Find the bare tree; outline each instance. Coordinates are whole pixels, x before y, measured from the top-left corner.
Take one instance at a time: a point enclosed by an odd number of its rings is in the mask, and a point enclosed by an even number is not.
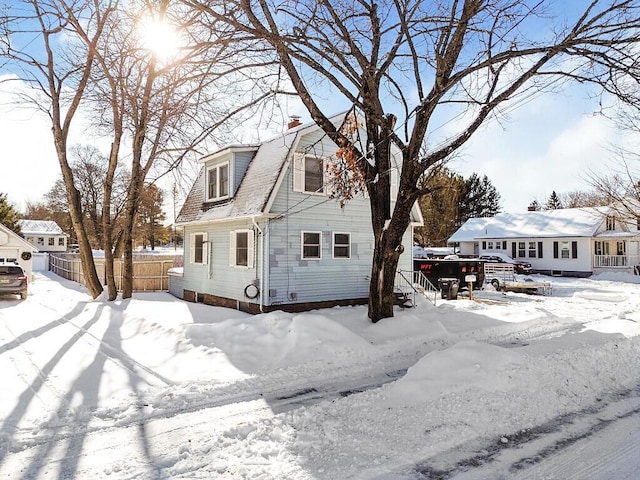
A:
[[[487,121],[563,80],[590,82],[615,93],[615,80],[625,75],[636,75],[639,14],[638,2],[629,0],[594,0],[572,7],[570,16],[552,22],[551,1],[501,0],[444,0],[433,2],[414,0],[373,1],[369,0],[304,0],[293,2],[258,0],[189,1],[215,21],[215,26],[226,23],[272,46],[297,93],[315,121],[339,147],[357,148],[330,120],[316,93],[319,81],[363,114],[368,147],[357,151],[372,210],[372,225],[375,238],[369,301],[369,316],[373,322],[393,315],[393,285],[403,234],[408,226],[410,210],[422,193],[418,180],[429,169],[448,160]],[[399,148],[403,161],[395,207],[391,213],[391,146]],[[437,127],[445,124],[450,135],[437,136]]]
[[[587,175],[587,180],[594,192],[601,200],[601,205],[608,205],[614,209],[619,216],[635,220],[640,218],[640,155],[636,152],[630,151],[619,147],[615,148],[616,157],[609,166],[607,173],[599,174],[592,171]]]
[[[253,106],[274,95],[275,90],[265,80],[270,74],[254,77],[244,70],[267,69],[273,62],[264,58],[241,64],[233,63],[242,44],[232,31],[203,29],[196,12],[177,3],[166,0],[154,2],[140,0],[131,2],[114,15],[98,47],[95,96],[92,104],[97,107],[96,126],[113,135],[107,175],[112,175],[118,163],[127,158],[130,163],[130,175],[124,212],[124,227],[122,239],[124,250],[122,297],[131,297],[133,286],[133,231],[144,186],[150,176],[157,178],[179,167],[184,158],[197,152],[201,145],[211,141],[229,121],[250,113]],[[158,48],[159,39],[145,39],[145,29],[163,28],[165,35],[176,35],[175,44]],[[107,279],[110,297],[115,297],[115,282],[111,285],[112,272],[107,266]],[[104,231],[110,231],[110,213],[103,211]],[[112,246],[105,244],[105,264],[110,265]]]
[[[16,1],[0,24],[3,29],[0,55],[21,80],[29,84],[32,89],[21,98],[48,114],[51,122],[54,145],[63,176],[71,221],[78,240],[85,284],[90,294],[95,298],[103,291],[102,286],[97,274],[88,238],[83,221],[83,212],[81,198],[68,157],[68,139],[70,130],[90,82],[91,73],[94,66],[96,48],[104,27],[118,2],[107,0],[85,0],[81,1],[49,0],[45,2],[34,0]],[[77,50],[75,42],[83,38],[86,48]]]

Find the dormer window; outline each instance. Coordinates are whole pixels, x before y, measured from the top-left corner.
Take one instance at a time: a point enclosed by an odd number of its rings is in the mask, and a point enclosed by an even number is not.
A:
[[[207,171],[207,200],[210,201],[225,199],[229,197],[229,162],[209,168]]]
[[[616,230],[615,219],[616,221],[615,216],[607,216],[606,219],[606,230],[608,231],[612,231]]]

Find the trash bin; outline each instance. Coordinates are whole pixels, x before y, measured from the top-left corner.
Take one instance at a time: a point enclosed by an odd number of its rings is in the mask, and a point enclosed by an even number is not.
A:
[[[441,299],[456,300],[457,298],[459,287],[459,280],[456,278],[438,278],[438,286],[441,291]]]

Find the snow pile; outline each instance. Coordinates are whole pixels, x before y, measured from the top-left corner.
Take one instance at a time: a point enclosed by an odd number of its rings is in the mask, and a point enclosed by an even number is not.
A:
[[[429,353],[408,370],[406,375],[391,386],[386,392],[386,397],[405,406],[436,399],[443,393],[468,390],[492,392],[506,392],[513,387],[513,379],[517,374],[517,367],[524,363],[524,356],[516,351],[473,341],[464,341],[445,350]]]
[[[253,316],[233,310],[179,301],[165,293],[141,293],[126,301],[91,300],[77,285],[47,273],[32,284],[28,300],[0,299],[0,364],[4,381],[0,402],[0,477],[110,479],[152,478],[281,479],[297,480],[430,478],[430,469],[444,468],[500,445],[508,446],[533,428],[625,398],[640,385],[640,293],[636,283],[607,279],[553,279],[553,295],[543,297],[491,291],[475,292],[476,300],[439,301],[437,307],[425,302],[372,325],[364,307],[345,307],[295,314],[276,312]],[[479,478],[501,478],[497,471]]]

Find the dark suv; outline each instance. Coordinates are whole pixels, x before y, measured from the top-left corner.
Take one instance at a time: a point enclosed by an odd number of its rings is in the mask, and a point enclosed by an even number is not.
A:
[[[0,263],[0,295],[9,294],[20,295],[21,299],[26,299],[28,286],[27,277],[22,267],[17,264],[11,263]]]
[[[515,273],[522,274],[527,274],[527,275],[532,273],[532,267],[530,263],[522,260],[516,260],[503,253],[495,252],[490,254],[484,254],[479,257],[481,261],[482,260],[486,262],[505,263],[509,263],[514,265],[514,269]]]

